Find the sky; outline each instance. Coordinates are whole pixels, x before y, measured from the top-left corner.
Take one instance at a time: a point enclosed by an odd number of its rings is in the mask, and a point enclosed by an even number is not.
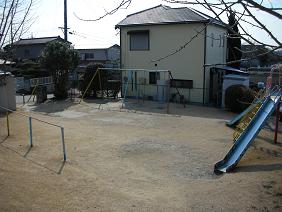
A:
[[[69,41],[73,44],[75,48],[106,48],[119,43],[119,35],[118,30],[115,30],[115,25],[125,18],[127,15],[162,4],[174,7],[184,6],[186,5],[169,4],[160,0],[133,0],[130,6],[126,9],[119,10],[114,14],[106,17],[99,21],[93,22],[86,22],[79,20],[76,16],[85,19],[95,19],[105,14],[105,11],[109,11],[118,5],[121,0],[68,0],[68,25],[70,34],[68,36]],[[59,36],[63,37],[63,31],[58,27],[63,27],[64,19],[63,0],[37,0],[37,1],[33,8],[32,13],[35,18],[29,32],[23,36],[23,38],[36,37]],[[264,22],[267,26],[277,37],[282,38],[282,24],[281,20],[272,17],[260,11],[254,11],[257,18]],[[253,27],[246,24],[245,29],[250,33],[260,40],[273,44],[273,43],[269,37]],[[265,0],[265,4],[268,6],[272,5],[278,7],[282,7],[282,0]],[[201,6],[189,6],[206,13],[212,15],[209,11],[205,11]]]

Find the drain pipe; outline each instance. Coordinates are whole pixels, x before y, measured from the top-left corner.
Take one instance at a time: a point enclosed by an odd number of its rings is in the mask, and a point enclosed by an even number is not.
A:
[[[205,105],[205,96],[206,92],[205,91],[206,87],[205,83],[206,85],[206,69],[205,71],[206,67],[206,47],[207,31],[207,25],[205,24],[204,39],[204,58],[203,73],[203,105]]]

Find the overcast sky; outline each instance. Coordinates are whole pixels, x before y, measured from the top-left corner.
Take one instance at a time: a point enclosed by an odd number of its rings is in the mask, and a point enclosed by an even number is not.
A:
[[[84,22],[78,19],[74,14],[85,19],[94,19],[99,17],[119,4],[120,0],[68,0],[68,26],[73,34],[69,34],[69,40],[74,44],[75,48],[103,48],[108,47],[114,44],[119,44],[119,36],[118,31],[115,30],[115,25],[129,14],[162,4],[174,7],[185,6],[185,5],[168,4],[160,0],[132,0],[132,4],[126,9],[120,10],[113,15],[108,16],[101,20],[96,22]],[[63,31],[57,27],[63,27],[63,0],[37,0],[37,2],[33,9],[34,16],[37,17],[31,28],[30,33],[26,34],[25,37],[36,37],[55,36],[59,35],[63,38]],[[282,37],[282,31],[281,20],[276,19],[258,11],[255,13],[257,18],[264,21],[277,37]],[[268,36],[263,35],[260,30],[255,30],[254,27],[248,26],[246,24],[246,29],[255,35],[259,39],[264,41],[271,42]],[[270,2],[275,6],[282,7],[282,0],[266,0],[266,2]],[[205,12],[202,7],[194,6],[198,10]]]

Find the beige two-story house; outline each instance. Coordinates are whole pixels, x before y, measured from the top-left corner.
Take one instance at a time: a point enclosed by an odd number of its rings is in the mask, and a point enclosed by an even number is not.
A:
[[[128,69],[168,70],[172,73],[174,80],[172,84],[176,85],[184,96],[185,100],[190,102],[207,103],[209,94],[209,68],[204,66],[206,64],[226,63],[226,40],[227,30],[221,22],[197,11],[193,9],[184,7],[178,8],[172,8],[164,5],[160,5],[155,7],[129,15],[115,26],[120,29],[121,61],[121,68]],[[157,78],[161,78],[162,74],[156,74],[151,73],[141,76],[147,78],[146,83],[150,84]],[[174,92],[171,87],[170,94]]]

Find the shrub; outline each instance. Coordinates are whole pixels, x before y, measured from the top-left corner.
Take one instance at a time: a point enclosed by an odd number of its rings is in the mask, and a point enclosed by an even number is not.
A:
[[[229,87],[228,87],[225,93],[225,107],[229,109],[233,112],[241,112],[247,108],[252,102],[253,101],[255,96],[253,91],[243,85],[233,85]]]

